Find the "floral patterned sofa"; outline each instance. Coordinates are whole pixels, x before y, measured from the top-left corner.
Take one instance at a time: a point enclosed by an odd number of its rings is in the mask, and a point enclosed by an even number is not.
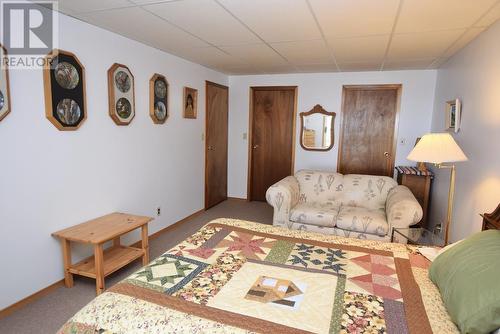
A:
[[[391,177],[353,174],[343,175],[338,173],[308,170],[300,170],[293,176],[289,176],[270,187],[266,193],[267,202],[274,207],[273,225],[285,227],[290,229],[305,230],[348,237],[389,241],[393,227],[407,227],[420,221],[423,213],[422,208],[408,188],[397,184]]]

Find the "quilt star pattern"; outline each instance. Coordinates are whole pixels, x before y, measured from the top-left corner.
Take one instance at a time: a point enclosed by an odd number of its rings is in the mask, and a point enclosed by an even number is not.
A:
[[[184,329],[191,333],[217,332],[302,333],[453,333],[453,325],[436,324],[435,316],[447,317],[438,309],[428,310],[432,298],[427,291],[422,293],[419,283],[424,279],[417,274],[426,264],[405,246],[361,241],[299,232],[289,232],[273,227],[258,228],[250,223],[240,224],[218,220],[207,225],[130,276],[107,291],[78,313],[60,329],[60,333],[129,332],[140,332],[146,328],[148,332],[175,332]]]

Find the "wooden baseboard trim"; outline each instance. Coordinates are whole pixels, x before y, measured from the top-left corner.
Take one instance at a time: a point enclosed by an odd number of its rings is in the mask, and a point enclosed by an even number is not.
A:
[[[54,290],[59,287],[64,286],[64,279],[62,279],[46,287],[23,299],[1,310],[0,311],[0,319],[1,319],[24,307],[38,299],[48,294]],[[166,232],[172,229],[181,225],[191,219],[195,217],[205,211],[203,208],[190,215],[156,232],[149,236],[149,240],[154,239]],[[141,247],[141,240],[130,245],[133,247]]]
[[[54,290],[59,287],[64,286],[64,279],[60,279],[62,280],[56,282],[49,286],[40,290],[29,296],[5,308],[0,311],[0,319],[1,319],[24,307],[38,299],[48,294]]]

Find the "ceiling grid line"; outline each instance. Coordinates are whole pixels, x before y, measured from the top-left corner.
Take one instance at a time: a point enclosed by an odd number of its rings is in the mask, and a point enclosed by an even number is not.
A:
[[[311,5],[309,0],[305,0],[310,12],[313,17],[321,36],[327,48],[330,55],[331,56],[335,66],[340,73],[341,70],[337,61],[333,50],[334,50],[328,42],[325,35],[323,30]]]
[[[459,3],[454,0],[388,0],[378,3],[367,0],[352,1],[348,0],[129,0],[85,0],[59,0],[59,11],[74,18],[187,60],[229,75],[349,71],[380,71],[440,68],[445,62],[489,27],[500,20],[500,0],[476,0]]]
[[[229,56],[233,57],[233,55],[222,49],[216,45],[206,40],[201,37],[194,34],[187,30],[168,20],[163,17],[160,16],[146,8],[145,7],[151,4],[148,3],[147,5],[139,5],[138,7],[156,17],[164,21],[178,29],[190,35],[191,36],[196,38],[223,53]],[[248,63],[242,59],[238,58],[237,59],[239,60],[244,64],[251,67],[253,70],[257,71],[259,70],[252,65],[253,64]],[[181,0],[177,0],[174,2],[183,1]]]
[[[238,17],[222,4],[217,0],[214,0],[215,4],[216,3],[235,19],[253,34],[263,43],[272,50],[290,65],[294,68],[297,73],[298,69],[296,65],[292,63],[284,56],[274,48],[258,34],[246,24]]]
[[[492,5],[470,26],[446,49],[444,50],[442,54],[435,59],[427,68],[429,69],[431,68],[447,57],[444,56],[465,36],[473,29],[475,28],[479,28],[479,27],[475,25],[479,22],[498,5],[500,5],[500,0],[498,0]]]
[[[388,55],[392,42],[394,35],[395,30],[397,26],[400,16],[401,11],[404,3],[404,0],[400,0],[399,3],[397,11],[395,16],[394,23],[392,27],[388,42],[383,59],[379,71],[383,71],[384,69],[385,64],[387,60]]]

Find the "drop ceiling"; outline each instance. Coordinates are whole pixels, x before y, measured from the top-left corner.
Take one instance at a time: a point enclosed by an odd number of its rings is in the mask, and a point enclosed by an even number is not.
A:
[[[208,67],[231,75],[248,74],[352,71],[420,69],[435,69],[500,18],[500,0],[163,0],[59,0],[59,11],[84,21]]]

